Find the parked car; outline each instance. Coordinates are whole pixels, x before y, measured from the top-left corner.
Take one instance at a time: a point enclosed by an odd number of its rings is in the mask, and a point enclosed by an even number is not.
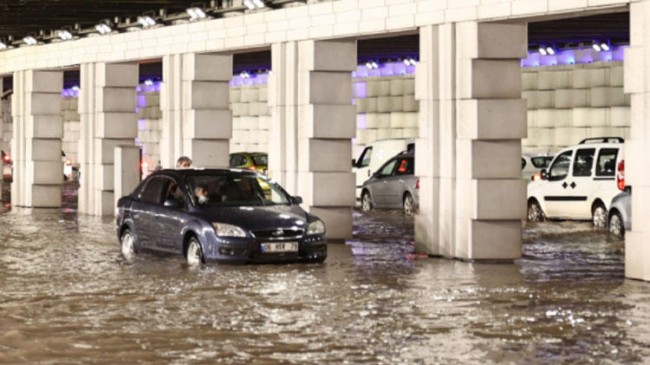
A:
[[[237,152],[230,154],[229,167],[233,168],[246,169],[257,171],[261,172],[266,174],[268,167],[268,156],[266,153],[258,152]]]
[[[532,180],[536,177],[540,178],[541,174],[541,170],[542,170],[548,167],[554,156],[550,155],[540,155],[522,154],[522,178],[528,181]]]
[[[12,162],[11,156],[8,154],[3,150],[1,151],[2,167],[2,177],[4,181],[11,182],[12,180],[13,167]]]
[[[366,212],[376,208],[387,209],[402,209],[406,215],[411,215],[416,211],[419,205],[419,178],[414,175],[414,152],[405,152],[395,156],[389,160],[374,173],[371,178],[365,181],[362,186],[362,193],[361,206],[363,211]]]
[[[299,197],[290,196],[282,187],[268,179],[265,175],[250,171],[230,169],[183,169],[155,171],[147,178],[129,195],[118,200],[116,211],[116,228],[123,256],[130,261],[139,251],[155,251],[184,256],[190,265],[196,265],[206,262],[285,262],[289,261],[312,262],[324,262],[327,252],[324,223],[317,217],[304,211],[299,205],[303,200]],[[265,181],[271,192],[267,200],[260,186],[259,181]]]
[[[413,139],[386,139],[373,142],[364,148],[357,159],[352,161],[353,172],[356,174],[356,193],[357,199],[361,199],[362,186],[365,181],[371,177],[371,173],[375,171],[393,156],[405,150],[410,151],[414,151],[415,143]]]
[[[594,226],[604,228],[607,224],[607,213],[613,197],[625,188],[624,175],[624,142],[622,138],[616,137],[587,138],[578,144],[560,151],[551,163],[549,169],[542,171],[541,180],[531,181],[528,185],[528,221],[538,221],[547,218],[553,218],[585,220],[591,219]]]
[[[610,234],[624,239],[625,231],[631,230],[631,193],[628,188],[626,191],[622,192],[614,197],[612,200],[608,214],[608,227]]]

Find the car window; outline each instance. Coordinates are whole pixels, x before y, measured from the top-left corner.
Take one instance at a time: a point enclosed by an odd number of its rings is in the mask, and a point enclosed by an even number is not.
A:
[[[168,180],[162,177],[154,177],[148,181],[142,192],[140,196],[140,200],[145,203],[152,204],[160,205],[162,203],[163,193],[163,189],[168,188]],[[167,190],[164,191],[167,192]]]
[[[572,173],[574,177],[586,177],[591,176],[592,172],[593,162],[595,152],[595,148],[589,148],[587,149],[578,149],[576,152],[573,165],[573,171]]]
[[[193,191],[197,191],[197,188],[205,189],[207,200],[200,205],[215,206],[249,206],[272,205],[287,205],[290,201],[288,194],[277,184],[262,175],[244,174],[218,174],[214,175],[204,175],[192,176],[188,178],[190,187]],[[198,197],[195,197],[194,201],[198,203]]]
[[[238,163],[239,157],[238,155],[231,155],[230,158],[229,163],[229,165],[232,169],[240,165]]]
[[[402,158],[404,159],[400,159],[397,165],[397,169],[395,173],[397,175],[413,175],[414,173],[414,159],[410,158]]]
[[[618,152],[618,148],[604,148],[599,151],[598,159],[596,166],[596,176],[614,176],[615,174],[617,156]]]
[[[537,168],[541,169],[542,168],[547,168],[552,160],[553,160],[553,156],[538,156],[536,157],[532,157],[531,160],[532,164]]]
[[[357,167],[365,167],[369,166],[371,159],[372,151],[372,147],[366,147],[359,158],[360,163]]]
[[[393,159],[384,165],[379,171],[378,175],[381,176],[390,176],[392,175],[398,160],[397,159]]]
[[[549,170],[549,181],[555,181],[564,179],[568,174],[572,155],[573,151],[566,151],[558,156],[554,161]]]

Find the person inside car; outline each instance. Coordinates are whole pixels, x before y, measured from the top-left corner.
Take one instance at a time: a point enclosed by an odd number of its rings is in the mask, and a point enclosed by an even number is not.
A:
[[[194,193],[200,205],[205,204],[209,201],[207,190],[205,186],[197,186],[194,191]]]

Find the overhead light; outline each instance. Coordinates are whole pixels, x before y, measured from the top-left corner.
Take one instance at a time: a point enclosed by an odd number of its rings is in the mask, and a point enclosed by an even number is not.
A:
[[[146,79],[144,82],[145,85],[148,86],[153,86],[154,82],[153,84],[153,80],[150,79]]]
[[[0,41],[0,50],[4,50],[8,48],[8,47],[4,42]]]
[[[546,51],[548,55],[555,55],[555,51],[553,47],[546,47]]]
[[[106,34],[110,33],[112,31],[111,27],[104,23],[100,23],[95,26],[96,31],[103,35]]]
[[[62,40],[71,40],[73,37],[70,31],[66,30],[61,30],[57,31],[57,36]]]
[[[249,10],[253,10],[257,8],[264,8],[265,6],[264,2],[261,0],[244,0],[244,4]]]
[[[604,51],[610,51],[610,47],[606,42],[605,44],[604,42],[600,44],[601,49]]]
[[[540,46],[538,50],[539,52],[542,56],[546,56],[548,53],[545,47],[544,46]]]
[[[143,16],[138,16],[137,19],[138,23],[142,25],[143,28],[150,27],[156,25],[156,21],[150,16],[147,15]]]
[[[407,66],[414,66],[418,63],[417,62],[415,59],[411,58],[407,58],[403,60],[403,63]]]
[[[198,7],[191,7],[186,9],[186,13],[190,16],[190,21],[192,21],[206,18],[206,14],[203,9],[202,9]]]
[[[30,46],[35,45],[38,43],[36,39],[32,36],[27,36],[23,38],[23,40],[25,44]]]

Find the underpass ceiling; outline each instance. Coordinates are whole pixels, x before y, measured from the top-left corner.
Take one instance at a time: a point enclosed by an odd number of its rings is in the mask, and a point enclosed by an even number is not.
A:
[[[3,1],[0,5],[0,39],[6,40],[11,34],[17,40],[28,34],[37,34],[41,29],[47,33],[66,26],[71,27],[77,22],[83,28],[92,27],[103,19],[119,17],[123,19],[128,16],[134,21],[137,16],[147,12],[157,12],[164,7],[168,14],[181,13],[188,7],[197,5],[197,1],[189,0],[19,0]],[[608,40],[615,44],[629,44],[629,12],[617,12],[608,14],[544,21],[529,22],[529,46],[534,48],[541,44],[559,47],[569,44],[589,43],[594,40],[604,41]],[[415,34],[393,37],[358,40],[358,58],[360,62],[411,57],[417,58],[419,46],[419,37]],[[248,53],[236,54],[234,60],[235,74],[245,70],[262,70],[270,68],[270,50]],[[143,77],[160,76],[160,62],[143,63],[141,70]],[[216,0],[216,6],[227,0]]]

